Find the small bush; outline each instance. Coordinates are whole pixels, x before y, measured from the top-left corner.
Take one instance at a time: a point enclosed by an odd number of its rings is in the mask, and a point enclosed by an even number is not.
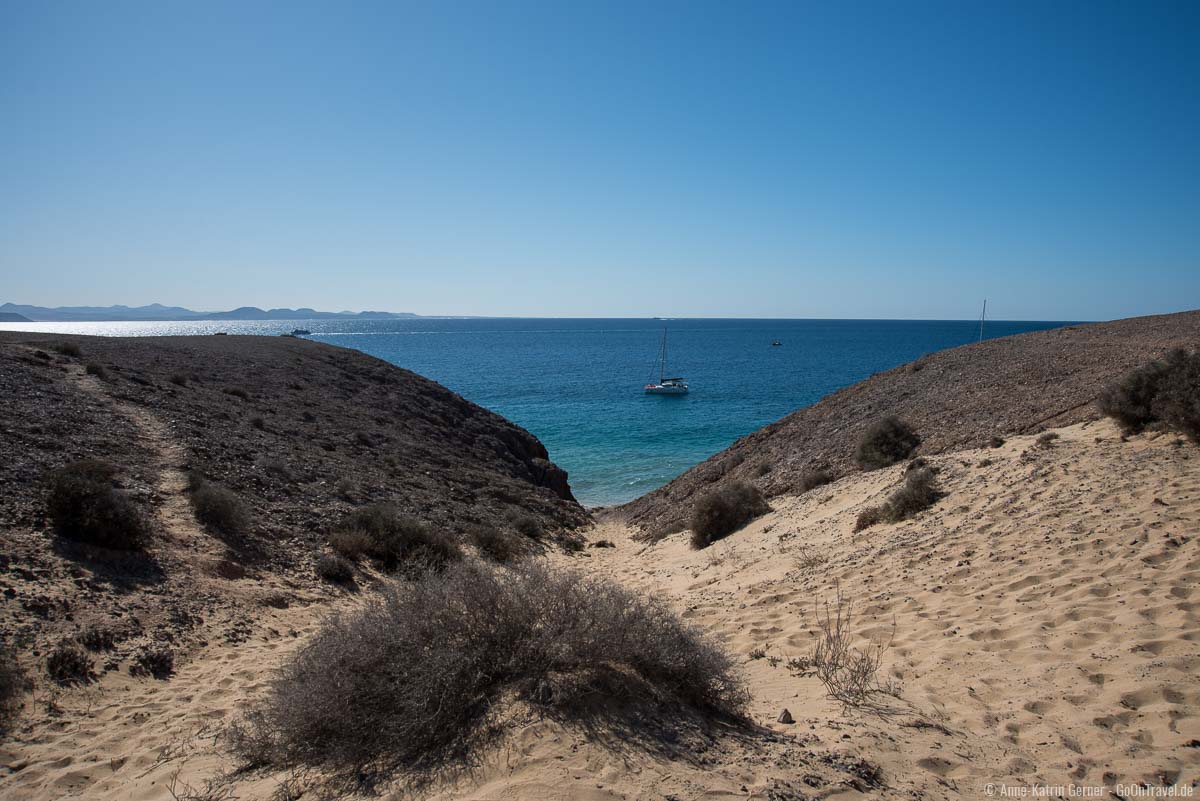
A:
[[[250,515],[245,505],[235,493],[223,487],[209,483],[197,477],[191,478],[195,484],[190,493],[189,498],[196,518],[200,523],[219,534],[226,536],[240,536],[249,525]]]
[[[266,430],[266,425],[265,420],[261,416],[257,416],[250,419],[250,425],[254,428],[258,430]]]
[[[342,477],[337,482],[335,486],[335,491],[338,497],[348,501],[353,501],[357,494],[357,486],[353,480],[348,477]]]
[[[443,537],[434,535],[424,523],[411,517],[402,515],[391,504],[381,503],[360,508],[351,513],[339,524],[330,545],[345,557],[352,559],[365,555],[378,562],[385,570],[392,571],[404,565],[441,570],[448,564],[461,559],[463,555],[457,545]]]
[[[773,469],[773,465],[767,461],[758,463],[754,469],[754,475],[757,477],[763,477],[771,473]]]
[[[758,489],[744,482],[731,482],[712,491],[703,497],[696,503],[691,516],[692,544],[696,549],[703,548],[741,528],[753,519],[770,511],[770,506]]]
[[[1036,441],[1037,445],[1043,448],[1049,448],[1053,446],[1054,441],[1058,439],[1059,435],[1054,432],[1045,432],[1038,437]]]
[[[117,467],[98,460],[84,460],[67,465],[51,475],[49,482],[48,511],[59,533],[67,538],[112,549],[131,550],[142,548],[148,540],[150,527],[144,516],[127,495],[112,485],[117,472]]]
[[[229,387],[222,390],[225,394],[237,397],[243,400],[249,400],[250,396],[248,392],[244,389],[239,387]]]
[[[498,563],[506,563],[524,554],[521,542],[506,532],[486,526],[481,526],[469,531],[470,540],[484,557]]]
[[[78,358],[82,355],[82,351],[78,344],[71,342],[57,342],[50,346],[51,349],[62,355]]]
[[[335,553],[322,555],[317,561],[315,569],[317,576],[326,581],[341,584],[346,584],[352,581],[354,577],[354,563],[344,556]]]
[[[1001,437],[997,436],[992,436],[988,443],[991,448],[1000,448],[1005,444],[1005,440]]]
[[[258,464],[259,468],[265,473],[276,477],[285,482],[290,482],[295,480],[295,475],[289,465],[282,458],[276,457],[267,457],[259,460]]]
[[[920,438],[912,427],[894,416],[889,416],[871,425],[865,432],[857,447],[855,454],[855,461],[863,470],[873,470],[889,466],[907,458],[920,443]]]
[[[189,376],[182,373],[175,373],[170,376],[169,381],[173,384],[183,387],[187,385],[189,381]]]
[[[1200,442],[1200,352],[1191,354],[1176,348],[1162,361],[1153,362],[1138,368],[1104,389],[1097,402],[1103,413],[1117,420],[1126,433],[1136,433],[1153,424],[1160,424],[1185,434],[1195,442]]]
[[[107,380],[108,376],[107,369],[102,365],[94,362],[86,364],[85,371],[87,375],[94,376],[101,380]]]
[[[170,648],[163,646],[148,646],[141,649],[136,655],[130,667],[130,674],[137,676],[147,676],[162,680],[169,678],[174,673],[174,654]]]
[[[53,681],[61,685],[68,685],[90,682],[93,677],[91,658],[81,645],[73,640],[64,640],[57,645],[48,656],[46,662],[47,673]]]
[[[826,469],[820,468],[808,471],[801,475],[796,487],[798,493],[802,494],[829,483],[833,480],[833,475]]]
[[[720,714],[740,714],[749,698],[732,659],[662,604],[599,577],[527,562],[506,570],[463,561],[440,576],[427,574],[411,582],[390,582],[358,609],[336,615],[283,666],[266,695],[230,733],[233,750],[249,763],[278,769],[315,767],[342,791],[378,783],[400,771],[431,772],[466,762],[495,733],[511,700],[523,701],[565,720],[588,714],[590,698],[654,698],[664,703]]]
[[[856,521],[855,531],[859,531],[881,522],[898,522],[904,520],[933,505],[942,496],[936,486],[934,469],[921,467],[906,473],[905,482],[889,498],[883,505],[862,510]]]
[[[110,628],[92,625],[86,628],[79,635],[78,640],[85,648],[93,652],[110,650],[115,647],[119,633]]]
[[[851,602],[844,597],[839,586],[836,591],[836,598],[832,606],[827,600],[816,615],[820,635],[813,652],[808,658],[789,662],[789,668],[796,672],[813,672],[824,686],[829,697],[841,703],[844,709],[878,706],[880,696],[894,694],[895,688],[879,681],[878,674],[892,639],[871,641],[865,648],[853,647],[853,610]]]
[[[542,523],[537,518],[532,515],[524,514],[517,514],[510,519],[514,530],[526,537],[533,539],[538,539],[543,533]]]
[[[28,678],[4,643],[0,641],[0,735],[9,730],[21,710],[23,695],[29,687]]]

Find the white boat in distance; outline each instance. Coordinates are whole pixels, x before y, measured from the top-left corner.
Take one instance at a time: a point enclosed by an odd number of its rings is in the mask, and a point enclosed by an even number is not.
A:
[[[688,384],[681,377],[665,377],[667,354],[667,330],[664,324],[659,361],[659,379],[657,383],[648,383],[645,387],[645,394],[668,395],[683,395],[689,392]]]

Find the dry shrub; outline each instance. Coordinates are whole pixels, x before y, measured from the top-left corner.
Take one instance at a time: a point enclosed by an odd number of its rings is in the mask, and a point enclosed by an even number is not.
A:
[[[820,468],[808,471],[801,475],[796,487],[797,493],[802,494],[829,483],[833,480],[833,474],[826,469]]]
[[[416,568],[444,569],[449,563],[461,560],[462,554],[457,544],[442,536],[436,535],[421,521],[401,513],[391,504],[379,503],[360,508],[347,515],[339,524],[330,540],[331,547],[345,557],[354,560],[366,556],[378,562],[384,570],[393,571],[407,564]]]
[[[712,490],[697,502],[691,515],[692,545],[699,550],[741,528],[753,519],[770,511],[770,507],[760,491],[749,483],[734,481]]]
[[[997,436],[994,436],[990,438],[988,445],[992,448],[1000,448],[1005,444],[1005,440],[1001,437]]]
[[[64,341],[55,343],[51,345],[51,349],[63,355],[77,358],[82,355],[82,351],[77,343]]]
[[[244,533],[250,522],[250,515],[245,505],[235,493],[223,487],[213,484],[193,475],[189,497],[196,519],[208,528],[225,537],[236,537]]]
[[[78,642],[90,651],[105,651],[114,648],[120,636],[120,632],[112,628],[93,625],[84,629],[78,636]]]
[[[174,673],[174,654],[170,648],[163,646],[148,646],[141,649],[135,656],[130,668],[130,673],[137,676],[147,676],[162,680],[169,678]]]
[[[149,538],[150,527],[145,517],[125,493],[115,487],[113,481],[118,472],[116,466],[97,460],[82,460],[68,465],[53,473],[49,480],[48,510],[58,532],[67,538],[107,548],[122,550],[133,550],[143,548]]]
[[[525,549],[521,541],[504,531],[485,526],[479,526],[469,531],[468,536],[470,540],[484,557],[498,563],[507,563],[524,555]]]
[[[101,380],[107,380],[108,376],[107,370],[102,364],[92,362],[94,363],[88,363],[85,367],[85,371],[87,375],[93,376]]]
[[[1052,448],[1055,440],[1059,439],[1059,434],[1052,432],[1045,432],[1036,438],[1036,444],[1043,448]]]
[[[0,734],[7,732],[21,711],[22,697],[29,687],[30,682],[5,643],[0,642]]]
[[[1149,426],[1159,424],[1185,434],[1195,442],[1200,443],[1200,352],[1190,354],[1180,348],[1170,352],[1163,361],[1152,362],[1135,369],[1118,381],[1105,388],[1097,402],[1103,413],[1115,419],[1127,433],[1137,433]]]
[[[894,622],[891,636],[884,640],[871,641],[863,648],[853,646],[853,614],[852,603],[842,595],[839,584],[836,588],[836,597],[833,605],[827,599],[815,612],[820,635],[812,653],[806,660],[792,660],[788,666],[795,671],[814,673],[824,686],[829,697],[841,703],[844,710],[877,706],[881,695],[895,695],[895,687],[879,682],[879,671],[895,632]]]
[[[515,514],[510,517],[510,521],[515,531],[524,536],[533,539],[537,539],[541,537],[543,533],[542,523],[535,516],[528,514]]]
[[[333,583],[344,584],[350,583],[354,578],[354,563],[344,556],[335,553],[322,555],[318,560],[315,567],[316,574],[322,579]]]
[[[189,381],[189,375],[182,373],[175,373],[170,376],[169,381],[173,384],[183,387],[187,385]]]
[[[920,467],[906,473],[905,482],[888,499],[883,505],[865,509],[858,516],[854,530],[859,531],[881,522],[898,522],[909,518],[933,505],[941,496],[936,484],[934,470],[928,467]]]
[[[68,639],[61,642],[51,651],[46,660],[46,670],[51,679],[61,685],[67,685],[91,682],[93,675],[93,664],[90,656],[78,642]]]
[[[739,714],[749,699],[731,658],[661,604],[597,576],[527,562],[508,568],[490,568],[478,562],[460,562],[439,576],[429,572],[411,582],[390,581],[357,610],[336,615],[281,669],[266,695],[231,732],[231,745],[246,762],[275,769],[316,768],[343,790],[379,783],[401,771],[412,771],[410,778],[452,768],[470,760],[477,748],[495,734],[511,700],[524,701],[564,720],[583,719],[596,698],[650,699],[719,714]]]
[[[889,416],[871,425],[864,433],[855,451],[855,461],[863,470],[874,470],[894,464],[908,457],[920,443],[920,438],[913,428],[895,416]]]
[[[226,394],[245,400],[250,400],[250,395],[245,389],[238,387],[227,387],[222,391]]]

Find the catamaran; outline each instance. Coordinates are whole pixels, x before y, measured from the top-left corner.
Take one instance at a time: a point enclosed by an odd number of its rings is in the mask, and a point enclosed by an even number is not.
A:
[[[645,394],[674,395],[683,395],[689,392],[688,384],[680,377],[665,377],[667,356],[667,330],[664,324],[659,361],[659,378],[657,383],[648,383],[645,387]]]

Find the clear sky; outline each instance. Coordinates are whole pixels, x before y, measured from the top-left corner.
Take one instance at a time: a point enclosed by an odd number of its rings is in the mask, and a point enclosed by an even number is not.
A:
[[[48,305],[162,302],[211,309],[247,305],[412,311],[427,314],[971,318],[987,296],[992,316],[1011,319],[1102,319],[1200,307],[1200,2],[1120,2],[611,2],[121,2],[0,0],[0,301]]]

